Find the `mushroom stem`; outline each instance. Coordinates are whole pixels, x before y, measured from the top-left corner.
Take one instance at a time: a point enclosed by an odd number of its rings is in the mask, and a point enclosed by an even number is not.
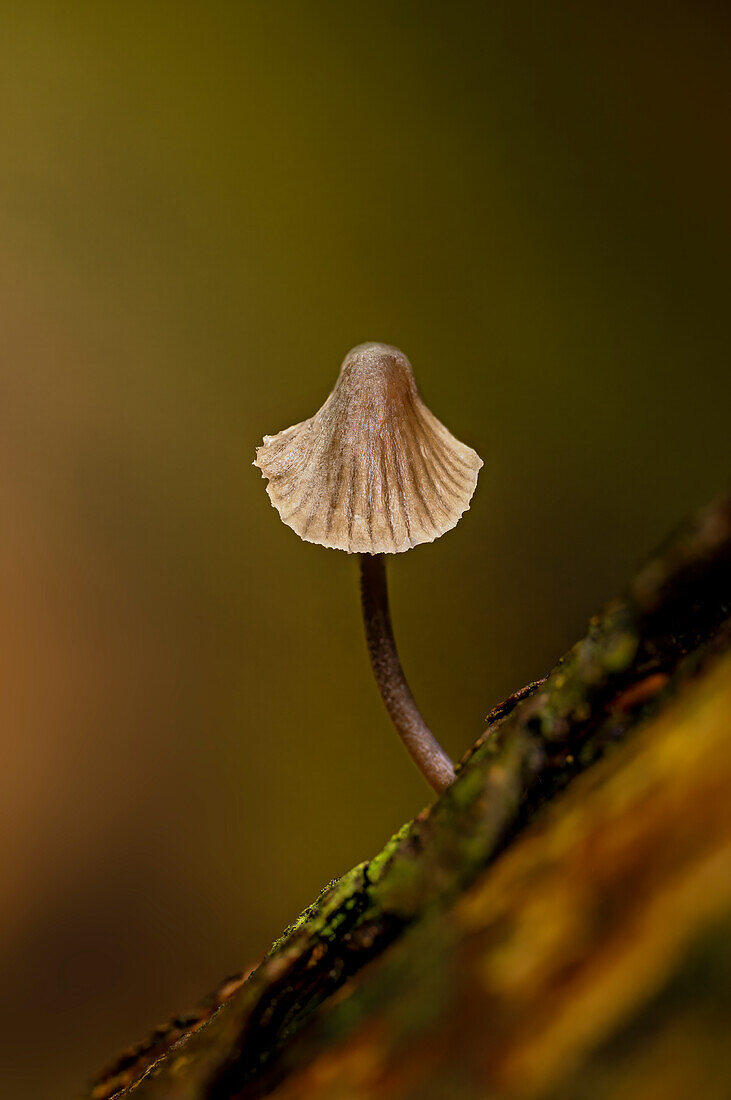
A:
[[[374,675],[387,710],[409,754],[434,790],[441,794],[453,781],[455,776],[453,764],[424,721],[409,687],[400,662],[393,633],[389,609],[385,560],[385,554],[362,554],[360,556],[362,606],[367,644]]]

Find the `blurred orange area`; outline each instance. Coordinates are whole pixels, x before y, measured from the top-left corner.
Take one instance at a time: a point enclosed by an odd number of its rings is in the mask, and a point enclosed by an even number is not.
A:
[[[544,674],[669,526],[725,483],[729,465],[728,321],[731,159],[725,135],[731,96],[728,11],[721,5],[536,6],[271,4],[55,5],[32,0],[5,13],[0,41],[0,333],[0,623],[2,1050],[2,1095],[34,1100],[73,1094],[110,1055],[253,960],[326,882],[374,851],[430,798],[382,713],[361,636],[354,560],[298,541],[272,510],[252,458],[261,437],[311,415],[332,387],[343,354],[358,341],[381,340],[404,347],[428,406],[486,461],[471,509],[454,533],[392,561],[393,613],[405,667],[427,718],[454,757],[481,733],[481,715],[511,691]]]

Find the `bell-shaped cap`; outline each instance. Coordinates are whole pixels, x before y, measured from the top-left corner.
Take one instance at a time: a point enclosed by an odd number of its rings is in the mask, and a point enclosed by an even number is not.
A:
[[[344,359],[335,388],[315,416],[265,439],[257,451],[255,464],[268,480],[267,491],[282,520],[304,540],[351,553],[397,553],[435,539],[454,526],[469,506],[483,462],[474,450],[457,440],[423,403],[417,389],[409,360],[398,348],[378,343],[366,343],[353,348]]]

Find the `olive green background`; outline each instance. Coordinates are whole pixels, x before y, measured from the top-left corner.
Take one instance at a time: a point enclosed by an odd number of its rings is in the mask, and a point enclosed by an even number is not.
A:
[[[328,393],[347,348],[366,339],[397,343],[411,358],[423,396],[440,420],[486,459],[472,508],[452,533],[391,562],[393,610],[404,663],[427,718],[455,756],[479,734],[486,711],[507,693],[545,672],[670,525],[725,484],[729,468],[730,22],[725,4],[335,3],[39,3],[3,4],[0,40],[0,633],[2,1022],[0,1092],[17,1100],[71,1096],[106,1058],[255,958],[325,882],[372,853],[430,797],[389,726],[370,676],[359,622],[356,561],[300,542],[273,512],[252,459],[259,439],[313,413]]]

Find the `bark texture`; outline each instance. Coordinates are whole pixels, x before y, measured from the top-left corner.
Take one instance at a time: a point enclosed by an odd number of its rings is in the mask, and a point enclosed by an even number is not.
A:
[[[456,782],[427,810],[401,830],[378,856],[329,885],[252,972],[229,980],[198,1011],[171,1024],[117,1060],[86,1093],[95,1100],[128,1095],[138,1100],[240,1100],[252,1097],[396,1100],[493,1097],[521,1100],[684,1100],[692,1094],[722,1100],[731,1095],[728,1034],[731,1023],[731,645],[731,499],[727,495],[690,518],[640,571],[626,592],[591,622],[588,633],[544,680],[518,692],[491,713],[485,733],[461,763]]]

